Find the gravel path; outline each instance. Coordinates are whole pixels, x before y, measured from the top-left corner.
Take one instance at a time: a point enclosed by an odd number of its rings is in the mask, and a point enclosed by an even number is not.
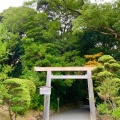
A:
[[[61,113],[57,114],[57,113],[50,116],[50,120],[90,120],[90,113],[88,108],[83,108],[79,109],[71,110]]]

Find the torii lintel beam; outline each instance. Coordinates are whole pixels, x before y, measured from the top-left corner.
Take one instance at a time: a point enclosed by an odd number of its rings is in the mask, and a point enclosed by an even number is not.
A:
[[[84,71],[93,70],[95,68],[93,67],[34,67],[34,71]]]

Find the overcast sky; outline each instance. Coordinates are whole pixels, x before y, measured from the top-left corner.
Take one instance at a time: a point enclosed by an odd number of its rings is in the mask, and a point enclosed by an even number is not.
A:
[[[28,0],[0,0],[0,12],[1,12],[6,9],[10,7],[17,7],[22,5],[24,1],[30,1]],[[98,1],[104,1],[108,2],[111,1],[115,1],[113,0],[96,0]],[[93,3],[95,0],[91,0]]]
[[[12,6],[12,7],[16,7],[21,6],[24,1],[29,1],[27,0],[0,0],[0,12],[4,11],[3,10],[8,8]]]

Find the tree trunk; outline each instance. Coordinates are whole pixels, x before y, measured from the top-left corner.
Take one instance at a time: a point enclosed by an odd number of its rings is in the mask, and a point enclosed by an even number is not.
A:
[[[12,114],[10,102],[9,103],[8,107],[10,120],[13,120],[12,116],[14,116]]]
[[[17,112],[15,112],[15,120],[17,120]]]

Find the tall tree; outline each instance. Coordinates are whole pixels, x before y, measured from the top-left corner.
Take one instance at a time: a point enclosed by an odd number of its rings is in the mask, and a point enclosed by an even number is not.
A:
[[[119,13],[119,1],[118,1],[114,3],[98,4],[99,5],[95,4],[86,4],[82,7],[81,16],[80,16],[73,21],[73,26],[74,24],[73,30],[76,31],[83,30],[87,28],[91,29],[95,31],[101,30],[100,31],[101,33],[106,35],[106,34],[111,36],[112,37],[113,37],[118,40],[119,38],[119,21],[120,17],[118,13]]]
[[[119,50],[120,41],[114,39],[114,37],[110,37],[109,35],[104,35],[101,33],[99,32],[101,31],[96,31],[89,29],[85,30],[82,34],[78,35],[80,36],[79,45],[78,45],[79,47],[81,52],[80,52],[83,57],[86,54],[94,54],[99,52],[103,52],[104,54],[108,54],[113,56],[116,60],[119,60],[120,57]]]
[[[80,36],[82,36],[80,40],[82,53],[84,54],[86,50],[88,53],[86,54],[91,54],[90,52],[94,51],[98,52],[102,52],[106,54],[109,54],[113,56],[113,54],[116,59],[119,59],[120,44],[119,35],[119,21],[120,17],[118,13],[119,13],[119,1],[114,3],[96,4],[89,4],[87,3],[82,6],[81,15],[80,15],[72,21],[73,25],[73,33],[76,34],[80,34]]]

